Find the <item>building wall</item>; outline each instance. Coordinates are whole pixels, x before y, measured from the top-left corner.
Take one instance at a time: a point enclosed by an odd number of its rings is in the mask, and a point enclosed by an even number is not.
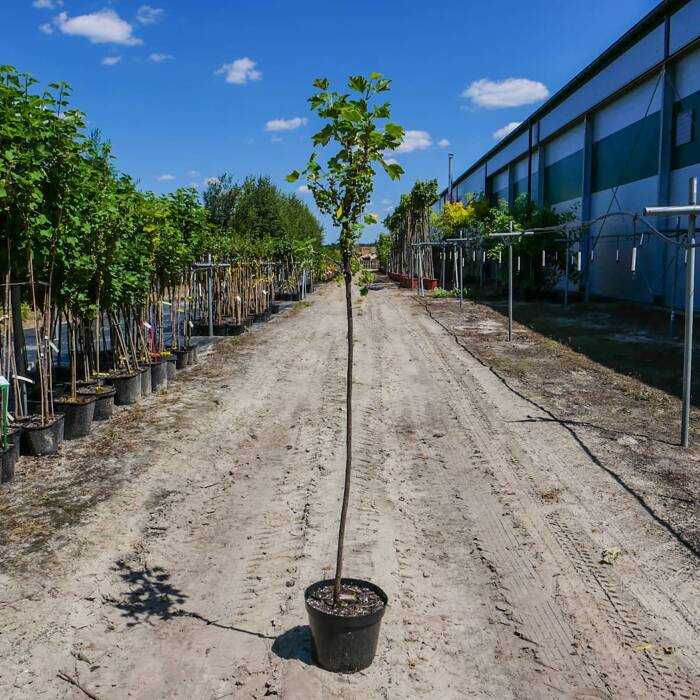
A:
[[[665,1],[646,29],[605,65],[590,75],[564,98],[555,96],[527,121],[528,128],[507,138],[486,158],[458,180],[458,197],[463,198],[470,192],[487,191],[494,200],[513,201],[531,185],[530,196],[539,203],[550,205],[561,211],[576,209],[579,217],[590,219],[614,211],[641,212],[646,205],[687,203],[689,178],[700,174],[700,0],[685,3]],[[631,271],[633,225],[630,219],[614,218],[591,228],[589,241],[581,244],[586,251],[584,276],[592,294],[648,302],[683,305],[684,254],[676,255],[676,248],[651,235],[637,237],[637,273]],[[690,125],[690,142],[681,144],[674,143],[679,122]],[[658,221],[662,228],[675,227],[677,222]],[[700,300],[700,265],[695,286]],[[532,148],[530,152],[529,128],[532,132]],[[590,180],[583,176],[590,168]]]

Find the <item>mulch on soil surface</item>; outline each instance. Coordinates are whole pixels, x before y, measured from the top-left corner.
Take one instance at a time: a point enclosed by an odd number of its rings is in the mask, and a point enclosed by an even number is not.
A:
[[[315,609],[328,614],[341,617],[362,617],[377,611],[384,607],[384,602],[377,593],[368,587],[352,584],[345,584],[341,586],[340,598],[338,608],[334,603],[333,583],[313,591],[307,600],[308,604]]]

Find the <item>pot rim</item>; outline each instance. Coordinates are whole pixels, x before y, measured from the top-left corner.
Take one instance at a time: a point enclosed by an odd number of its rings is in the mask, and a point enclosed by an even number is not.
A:
[[[348,577],[341,577],[341,584],[346,583],[365,586],[377,594],[382,600],[384,604],[382,608],[359,616],[342,616],[318,609],[309,605],[308,600],[311,593],[317,589],[334,583],[334,578],[321,580],[311,584],[305,589],[304,594],[305,605],[307,612],[311,615],[318,615],[328,620],[332,620],[338,623],[345,623],[349,627],[360,627],[373,624],[378,621],[381,620],[388,606],[388,597],[384,590],[377,585],[367,580]]]

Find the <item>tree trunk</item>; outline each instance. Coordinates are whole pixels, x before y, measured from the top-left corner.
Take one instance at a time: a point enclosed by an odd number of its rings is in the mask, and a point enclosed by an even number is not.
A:
[[[334,587],[334,605],[338,607],[342,572],[344,540],[349,499],[352,467],[352,391],[353,369],[353,319],[351,294],[352,288],[351,251],[344,247],[342,254],[345,288],[347,324],[347,367],[346,390],[346,457],[344,490],[338,538],[337,560]]]

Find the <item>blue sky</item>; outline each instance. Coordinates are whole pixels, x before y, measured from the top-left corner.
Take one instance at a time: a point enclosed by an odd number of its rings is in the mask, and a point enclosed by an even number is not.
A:
[[[89,128],[99,127],[113,143],[118,167],[137,178],[143,188],[161,192],[192,184],[202,187],[206,180],[226,171],[238,177],[266,173],[286,191],[296,189],[283,180],[288,171],[303,166],[309,153],[314,124],[306,103],[314,77],[326,76],[337,86],[350,74],[380,71],[393,80],[391,98],[395,120],[410,131],[401,152],[395,155],[407,172],[398,184],[379,175],[371,209],[383,217],[416,180],[437,177],[443,187],[447,178],[447,152],[454,152],[456,175],[497,142],[495,132],[521,120],[658,3],[653,0],[589,0],[582,2],[547,0],[453,3],[429,3],[410,0],[147,0],[4,0],[0,37],[0,61],[34,74],[44,84],[61,79],[73,85],[75,105],[87,113]],[[366,230],[364,240],[372,240],[381,227]]]

